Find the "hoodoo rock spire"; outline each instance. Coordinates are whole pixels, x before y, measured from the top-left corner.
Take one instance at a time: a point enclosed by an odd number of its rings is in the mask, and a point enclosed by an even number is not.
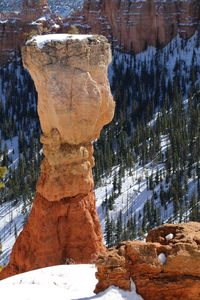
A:
[[[37,192],[27,224],[15,243],[9,264],[0,274],[0,279],[19,273],[38,268],[70,262],[81,263],[89,263],[104,249],[101,230],[96,208],[93,186],[92,168],[94,164],[92,141],[98,138],[102,127],[113,119],[114,105],[107,76],[107,67],[111,60],[110,46],[105,38],[101,36],[85,35],[52,34],[54,35],[36,36],[23,47],[22,52],[24,66],[28,69],[35,83],[38,94],[38,112],[43,133],[41,140],[43,144],[44,159],[42,163],[40,176],[36,188]]]

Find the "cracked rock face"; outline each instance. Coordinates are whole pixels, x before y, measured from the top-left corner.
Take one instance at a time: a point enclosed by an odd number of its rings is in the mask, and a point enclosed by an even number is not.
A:
[[[46,36],[38,36],[27,43],[22,50],[24,66],[28,69],[35,83],[38,94],[38,112],[43,133],[41,140],[45,157],[42,163],[40,176],[36,187],[37,193],[33,203],[33,207],[27,224],[15,243],[9,264],[0,275],[0,279],[19,273],[38,268],[64,263],[70,261],[77,263],[89,263],[101,252],[105,250],[102,240],[102,235],[96,207],[93,185],[92,168],[94,164],[92,140],[97,139],[103,126],[112,120],[115,106],[111,95],[109,83],[107,77],[107,69],[111,59],[110,48],[105,37],[100,36],[64,35],[48,35]]]
[[[108,249],[106,253],[100,255],[97,261],[97,271],[96,276],[99,281],[94,292],[98,293],[104,290],[110,286],[114,285],[126,290],[130,290],[130,279],[133,279],[138,293],[146,300],[196,300],[200,299],[200,223],[196,222],[182,224],[171,224],[163,225],[155,229],[150,231],[147,237],[147,242],[137,241],[129,241],[120,243],[118,247]]]

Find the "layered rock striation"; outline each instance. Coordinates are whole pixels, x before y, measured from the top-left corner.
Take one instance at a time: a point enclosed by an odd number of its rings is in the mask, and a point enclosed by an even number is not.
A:
[[[184,38],[188,38],[192,36],[199,25],[200,19],[200,4],[198,0],[175,1],[171,0],[145,0],[141,1],[137,0],[133,1],[125,0],[121,1],[111,0],[110,1],[104,0],[85,0],[83,10],[67,18],[65,23],[66,25],[73,24],[77,26],[81,32],[88,33],[100,33],[108,37],[113,44],[120,46],[127,51],[142,52],[148,45],[157,46],[163,46],[170,42],[178,33]]]
[[[97,261],[97,271],[96,276],[99,281],[94,292],[98,293],[108,288],[109,286],[114,285],[126,290],[130,290],[131,286],[130,279],[132,279],[136,285],[137,292],[142,296],[144,300],[196,300],[200,299],[200,223],[191,222],[186,224],[163,225],[154,230],[150,231],[147,237],[147,242],[137,241],[129,241],[120,243],[118,247],[108,249],[106,254],[100,255]]]
[[[43,133],[41,140],[43,144],[44,159],[41,166],[41,173],[36,187],[37,193],[33,203],[33,207],[27,224],[15,243],[9,264],[0,275],[1,279],[11,275],[42,267],[70,262],[81,263],[89,263],[101,252],[105,249],[102,240],[102,234],[96,208],[93,186],[92,168],[94,164],[92,141],[98,138],[102,127],[113,119],[114,105],[107,76],[107,67],[111,60],[110,48],[106,38],[99,36],[81,36],[55,35],[37,36],[28,42],[22,49],[24,67],[28,69],[35,83],[38,94],[38,112]]]

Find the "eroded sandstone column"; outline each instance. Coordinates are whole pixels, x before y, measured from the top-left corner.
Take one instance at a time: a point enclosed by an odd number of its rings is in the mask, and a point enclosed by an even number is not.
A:
[[[41,140],[45,157],[42,163],[40,176],[36,187],[37,193],[33,203],[33,207],[27,224],[15,243],[11,256],[10,263],[0,275],[0,279],[14,274],[37,268],[73,261],[77,263],[88,263],[100,252],[104,250],[100,225],[96,209],[95,198],[93,190],[94,184],[92,174],[92,168],[94,164],[92,141],[98,138],[102,127],[113,119],[114,105],[107,77],[107,68],[111,59],[110,48],[106,38],[99,36],[86,36],[76,35],[72,36],[62,35],[37,36],[27,43],[22,50],[24,66],[28,69],[35,83],[38,94],[38,112],[43,133]]]

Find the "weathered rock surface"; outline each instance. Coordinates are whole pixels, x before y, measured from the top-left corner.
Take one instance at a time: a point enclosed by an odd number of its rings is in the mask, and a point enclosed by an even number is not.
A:
[[[44,160],[41,167],[41,172],[36,189],[37,193],[33,203],[33,207],[27,224],[15,243],[9,264],[0,275],[1,279],[15,274],[42,267],[64,263],[72,260],[77,263],[90,263],[96,255],[105,250],[102,240],[102,234],[95,204],[95,197],[93,191],[93,185],[92,168],[94,164],[92,141],[98,137],[102,127],[113,119],[114,105],[107,77],[107,68],[111,59],[110,48],[106,38],[99,36],[74,36],[64,35],[48,35],[46,36],[38,36],[22,48],[24,66],[29,70],[34,81],[38,92],[38,111],[43,133],[41,140],[43,144]]]
[[[111,285],[115,285],[126,290],[130,290],[130,279],[131,277],[136,285],[137,292],[146,300],[196,300],[200,299],[200,223],[191,222],[186,224],[163,225],[149,233],[147,238],[147,242],[135,241],[129,241],[120,243],[118,247],[108,249],[107,253],[100,255],[97,261],[97,271],[96,276],[99,281],[94,292],[98,293],[106,289]]]
[[[83,10],[67,18],[67,22],[70,24],[74,24],[79,28],[80,32],[89,33],[100,33],[108,37],[114,45],[120,45],[125,49],[129,51],[141,52],[148,45],[156,46],[161,45],[165,45],[168,43],[179,33],[182,37],[187,38],[192,36],[197,28],[200,20],[200,5],[199,0],[176,1],[166,0],[165,1],[161,0],[131,1],[127,0],[122,1],[110,0],[85,0]]]

